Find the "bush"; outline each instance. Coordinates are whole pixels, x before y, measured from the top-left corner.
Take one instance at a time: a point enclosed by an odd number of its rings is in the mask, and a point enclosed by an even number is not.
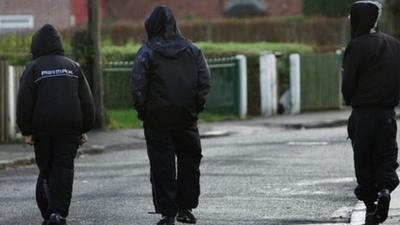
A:
[[[249,43],[217,43],[199,42],[195,44],[200,48],[207,57],[213,58],[211,57],[229,56],[239,54],[258,54],[262,52],[279,52],[285,54],[296,52],[300,53],[313,51],[313,48],[307,45],[302,44],[284,43],[271,43],[267,42]],[[108,44],[103,46],[102,51],[104,58],[108,61],[132,61],[134,58],[141,45],[136,43],[131,42],[123,46],[116,46]]]
[[[31,59],[31,55],[30,50],[33,33],[32,32],[28,33],[12,33],[4,34],[0,36],[0,60],[7,60],[10,64],[15,65],[26,65],[29,61]],[[63,46],[65,50],[66,55],[71,55],[71,47],[69,43],[69,37],[65,38],[67,39],[63,39]],[[64,37],[66,32],[64,32],[60,35]]]
[[[1,36],[0,41],[0,50],[1,48],[0,56],[0,60],[7,60],[10,64],[19,65],[24,65],[31,59],[30,52],[30,46],[32,35],[31,33],[27,34],[12,33]]]
[[[247,53],[247,47],[257,50],[258,44],[248,45],[243,45],[232,44],[233,46],[225,45],[223,49],[219,49],[221,45],[208,44],[203,41],[212,41],[216,43],[237,42],[246,43],[259,42],[302,43],[316,47],[317,50],[330,51],[341,47],[346,40],[347,34],[347,28],[343,19],[319,17],[315,18],[295,17],[274,18],[262,17],[264,18],[240,19],[222,19],[209,22],[199,21],[184,22],[180,24],[180,28],[186,36],[196,42],[203,42],[202,47],[211,51],[216,52],[220,50],[225,51],[231,49],[235,52],[239,50]],[[123,22],[118,22],[111,25],[104,25],[102,29],[103,52],[107,60],[132,60],[134,55],[137,51],[139,45],[129,43],[140,43],[147,37],[142,23]],[[19,64],[25,64],[29,59],[30,45],[32,33],[22,34],[15,34],[0,35],[0,58],[11,58],[12,61]],[[85,39],[85,31],[80,28],[61,32],[64,40],[64,47],[68,56],[72,56],[83,65],[86,64],[84,55],[87,55],[89,43]],[[273,48],[280,51],[281,45],[263,44],[260,48],[269,50]],[[291,49],[290,44],[282,47]],[[74,49],[72,52],[71,41]]]
[[[209,22],[201,21],[181,22],[179,26],[185,36],[196,42],[267,42],[302,43],[319,46],[324,46],[328,45],[337,48],[341,46],[343,42],[343,37],[348,36],[347,30],[343,29],[344,25],[344,20],[340,18],[312,17],[286,17],[280,18],[260,17],[262,18],[242,19],[222,19]],[[102,32],[103,38],[116,45],[124,45],[130,42],[142,42],[147,37],[142,23],[117,22],[109,26],[104,26]],[[337,2],[332,0],[328,0],[332,2]]]

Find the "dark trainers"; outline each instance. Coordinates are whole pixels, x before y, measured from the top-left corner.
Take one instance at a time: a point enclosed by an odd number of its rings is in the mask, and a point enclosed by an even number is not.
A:
[[[171,216],[163,216],[163,218],[156,224],[159,225],[175,225],[175,217]]]
[[[177,220],[178,222],[190,224],[196,224],[197,220],[192,211],[188,209],[181,209],[178,211]]]
[[[366,214],[373,213],[375,213],[377,206],[375,202],[364,202],[364,203],[366,207]]]
[[[389,190],[385,189],[384,189],[378,193],[378,202],[376,212],[375,214],[377,222],[379,223],[383,223],[387,219],[390,205],[390,201],[391,199]]]
[[[52,213],[50,216],[48,222],[47,220],[47,225],[66,225],[66,219],[59,214],[57,213]]]
[[[377,223],[375,213],[368,213],[366,214],[365,225],[378,225],[378,221]]]

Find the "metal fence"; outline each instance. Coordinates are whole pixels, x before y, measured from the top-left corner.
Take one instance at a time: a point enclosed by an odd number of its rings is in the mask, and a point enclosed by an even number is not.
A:
[[[217,58],[208,60],[209,67],[212,75],[211,83],[212,87],[209,94],[208,98],[206,111],[212,113],[229,114],[240,115],[240,75],[239,60],[235,57],[230,57],[228,58]]]
[[[241,86],[240,77],[240,65],[238,57],[227,57],[225,58],[216,58],[207,60],[212,74],[212,88],[208,97],[206,112],[212,113],[240,115],[240,90]],[[126,61],[124,62],[110,62],[106,64],[103,70],[104,81],[103,85],[104,89],[104,99],[105,107],[109,109],[124,109],[132,107],[132,99],[130,89],[130,80],[133,62]]]
[[[103,70],[103,82],[104,100],[104,104],[106,108],[111,109],[126,109],[132,107],[132,99],[130,87],[130,79],[132,70],[133,62],[131,61],[121,61],[119,62],[110,62],[106,64]]]
[[[301,56],[301,111],[337,109],[342,106],[342,100],[340,88],[341,84],[341,56],[333,53],[322,53],[320,54],[305,54]]]

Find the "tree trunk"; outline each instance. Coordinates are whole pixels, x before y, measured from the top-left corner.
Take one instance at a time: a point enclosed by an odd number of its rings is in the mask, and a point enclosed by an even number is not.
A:
[[[398,38],[400,38],[400,0],[386,0],[387,2],[388,16],[388,20],[389,32]]]
[[[93,61],[92,66],[93,87],[92,87],[95,105],[96,107],[95,113],[96,117],[95,128],[99,129],[103,129],[105,126],[104,114],[103,95],[103,79],[102,75],[101,54],[101,47],[100,49],[101,41],[100,35],[99,12],[99,0],[87,0],[88,22],[88,28],[89,38],[92,44],[93,48],[91,57]]]

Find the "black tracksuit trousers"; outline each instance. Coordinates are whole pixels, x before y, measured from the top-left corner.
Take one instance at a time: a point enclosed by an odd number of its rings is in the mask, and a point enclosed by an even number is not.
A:
[[[367,202],[375,201],[377,198],[377,193],[383,189],[388,189],[392,191],[399,185],[399,179],[396,170],[400,164],[397,163],[398,151],[396,138],[397,128],[394,110],[389,110],[378,109],[374,110],[353,110],[348,122],[348,133],[352,143],[354,154],[354,162],[357,181],[358,185],[354,191],[358,199]]]
[[[40,171],[37,182],[36,191],[36,200],[39,208],[44,219],[48,219],[51,213],[59,213],[64,217],[68,216],[72,193],[74,174],[74,159],[76,156],[79,145],[79,136],[75,135],[64,135],[60,136],[34,137],[35,144],[34,145],[35,149],[36,163]]]
[[[186,128],[170,130],[157,129],[145,127],[145,134],[151,170],[151,177],[153,200],[156,212],[166,216],[176,216],[178,209],[192,209],[197,207],[200,193],[200,164],[202,156],[201,151],[201,146],[199,132],[196,124]],[[177,157],[177,167],[175,162]]]

